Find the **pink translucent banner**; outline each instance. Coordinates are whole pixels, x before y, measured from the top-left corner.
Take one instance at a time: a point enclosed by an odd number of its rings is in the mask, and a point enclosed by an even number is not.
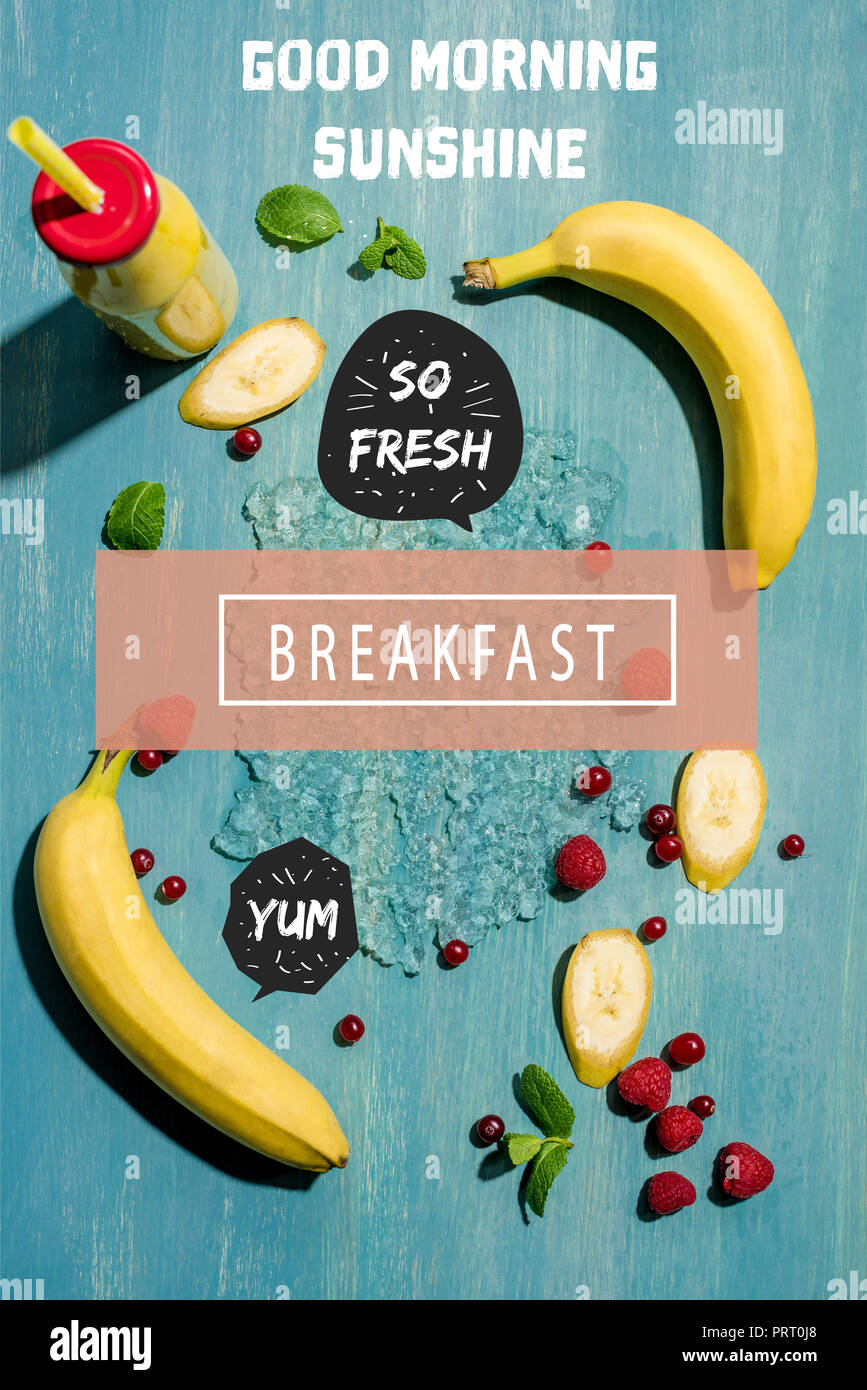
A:
[[[96,564],[97,742],[106,747],[277,748],[667,748],[755,745],[757,678],[755,556],[753,552],[428,552],[366,551],[98,553]]]

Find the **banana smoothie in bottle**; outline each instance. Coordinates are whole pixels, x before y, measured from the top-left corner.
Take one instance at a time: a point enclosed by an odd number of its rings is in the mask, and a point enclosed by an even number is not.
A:
[[[32,190],[32,216],[39,236],[57,257],[62,276],[78,298],[134,349],[153,357],[178,361],[202,354],[214,345],[230,325],[237,307],[237,283],[232,267],[181,190],[151,169],[136,151],[111,139],[78,140],[61,150],[25,117],[10,128],[10,136],[43,167]]]

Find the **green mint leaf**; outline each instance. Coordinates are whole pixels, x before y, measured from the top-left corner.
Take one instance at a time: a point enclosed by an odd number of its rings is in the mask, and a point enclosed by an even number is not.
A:
[[[565,1166],[568,1156],[568,1151],[564,1144],[554,1141],[546,1141],[534,1163],[526,1189],[526,1201],[531,1210],[539,1217],[543,1217],[548,1196],[555,1179]]]
[[[119,550],[156,550],[161,542],[164,524],[165,490],[161,483],[141,481],[126,488],[118,494],[111,506],[106,526],[108,537],[113,546]]]
[[[363,249],[359,255],[359,262],[365,269],[374,272],[382,267],[385,254],[394,248],[396,244],[391,238],[379,236],[372,243]]]
[[[274,189],[264,195],[259,203],[256,216],[261,227],[272,235],[282,239],[308,245],[324,242],[343,230],[336,210],[324,194],[301,185],[286,185]]]
[[[359,263],[369,271],[374,272],[382,267],[384,255],[396,245],[394,239],[386,234],[386,228],[382,218],[377,217],[377,236],[373,242],[362,250],[359,256]]]
[[[524,1068],[521,1079],[522,1096],[546,1137],[554,1136],[567,1141],[571,1135],[575,1114],[573,1108],[553,1078],[541,1066],[530,1064]]]
[[[511,1160],[515,1166],[525,1163],[534,1158],[542,1147],[542,1140],[534,1135],[514,1133],[506,1133],[503,1141],[506,1145]]]
[[[377,220],[377,238],[359,254],[359,261],[367,270],[374,271],[382,268],[391,270],[403,278],[414,279],[422,278],[426,272],[426,260],[421,247],[399,227],[387,225],[380,216]]]
[[[427,266],[423,251],[418,243],[399,228],[389,225],[384,230],[385,235],[391,236],[396,244],[394,249],[386,253],[385,263],[387,267],[403,278],[412,279],[419,279],[425,276]]]

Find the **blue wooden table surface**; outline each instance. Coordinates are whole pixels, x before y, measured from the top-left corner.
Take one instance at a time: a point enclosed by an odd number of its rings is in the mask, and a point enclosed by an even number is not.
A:
[[[182,425],[175,403],[195,368],[135,359],[69,296],[29,222],[30,165],[4,148],[4,496],[45,500],[44,543],[3,534],[3,1137],[4,1277],[43,1278],[46,1298],[578,1298],[826,1298],[828,1281],[867,1268],[863,1213],[865,537],[828,533],[827,503],[865,486],[863,388],[857,368],[865,287],[856,87],[864,39],[854,4],[594,0],[590,11],[556,0],[539,10],[507,0],[462,18],[441,0],[414,7],[387,0],[318,4],[23,0],[4,8],[2,124],[25,110],[58,137],[125,136],[127,117],[138,116],[143,156],[185,190],[237,268],[242,300],[233,332],[284,312],[310,320],[329,344],[324,373],[299,405],[267,426],[262,454],[245,464],[227,458],[222,437]],[[82,776],[93,740],[93,559],[108,503],[138,477],[163,479],[169,496],[166,547],[249,548],[254,540],[241,508],[252,484],[312,473],[326,390],[344,352],[364,327],[388,311],[417,306],[453,316],[487,338],[511,366],[527,426],[576,431],[581,459],[603,440],[626,480],[607,540],[618,547],[719,545],[719,449],[711,405],[683,352],[637,312],[561,284],[475,305],[454,289],[463,258],[523,248],[581,203],[623,198],[662,203],[706,223],[756,267],[786,316],[813,392],[821,458],[816,508],[795,560],[760,600],[760,751],[770,790],[765,832],[742,886],[784,890],[783,930],[673,924],[680,869],[651,873],[638,835],[603,835],[609,875],[581,904],[550,901],[541,918],[494,932],[456,972],[429,966],[414,979],[358,955],[316,999],[274,994],[257,1005],[219,938],[235,866],[209,847],[247,771],[229,752],[182,755],[151,779],[128,777],[119,796],[130,836],[188,879],[187,897],[158,919],[183,962],[222,1006],[269,1044],[289,1025],[289,1059],[329,1097],[354,1147],[349,1168],[310,1183],[220,1139],[141,1078],[85,1016],[55,968],[33,908],[32,848],[42,816]],[[652,954],[656,990],[642,1051],[657,1051],[676,1031],[697,1028],[709,1044],[700,1072],[676,1079],[675,1100],[708,1091],[718,1102],[703,1142],[677,1163],[700,1191],[692,1210],[651,1224],[638,1218],[638,1191],[660,1162],[646,1152],[644,1130],[574,1081],[554,1020],[551,983],[563,951],[589,928],[636,925],[658,911],[673,923]],[[278,183],[314,181],[312,137],[320,125],[411,128],[432,119],[454,127],[587,127],[585,180],[336,180],[328,185],[346,232],[280,270],[252,220],[259,195]],[[654,38],[660,79],[652,92],[411,92],[407,56],[411,37]],[[516,1175],[469,1144],[471,1122],[491,1109],[519,1122],[512,1077],[531,1059],[553,1071],[577,1105],[576,1146],[542,1221],[522,1219]],[[242,39],[381,37],[392,46],[392,78],[376,92],[243,92],[239,70]],[[676,144],[675,111],[698,103],[783,109],[784,151]],[[707,1199],[713,1154],[729,1138],[751,1141],[776,1162],[777,1179],[765,1195],[731,1209]],[[356,279],[349,270],[380,215],[412,231],[428,253],[426,280]],[[667,799],[679,752],[636,755],[654,799]],[[336,1048],[331,1029],[350,1010],[368,1024],[360,1047]],[[802,862],[782,863],[776,844],[795,828],[809,843]],[[141,373],[141,400],[125,400],[128,372]]]

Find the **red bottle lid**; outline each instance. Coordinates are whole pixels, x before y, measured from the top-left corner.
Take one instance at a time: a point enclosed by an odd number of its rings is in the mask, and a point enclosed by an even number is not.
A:
[[[96,185],[105,190],[102,209],[96,213],[83,210],[46,174],[40,173],[34,185],[31,202],[32,216],[38,233],[47,246],[64,261],[89,265],[103,265],[123,260],[140,248],[151,234],[159,215],[159,195],[154,175],[143,159],[132,149],[116,141],[98,138],[77,141],[65,146],[65,151]]]

